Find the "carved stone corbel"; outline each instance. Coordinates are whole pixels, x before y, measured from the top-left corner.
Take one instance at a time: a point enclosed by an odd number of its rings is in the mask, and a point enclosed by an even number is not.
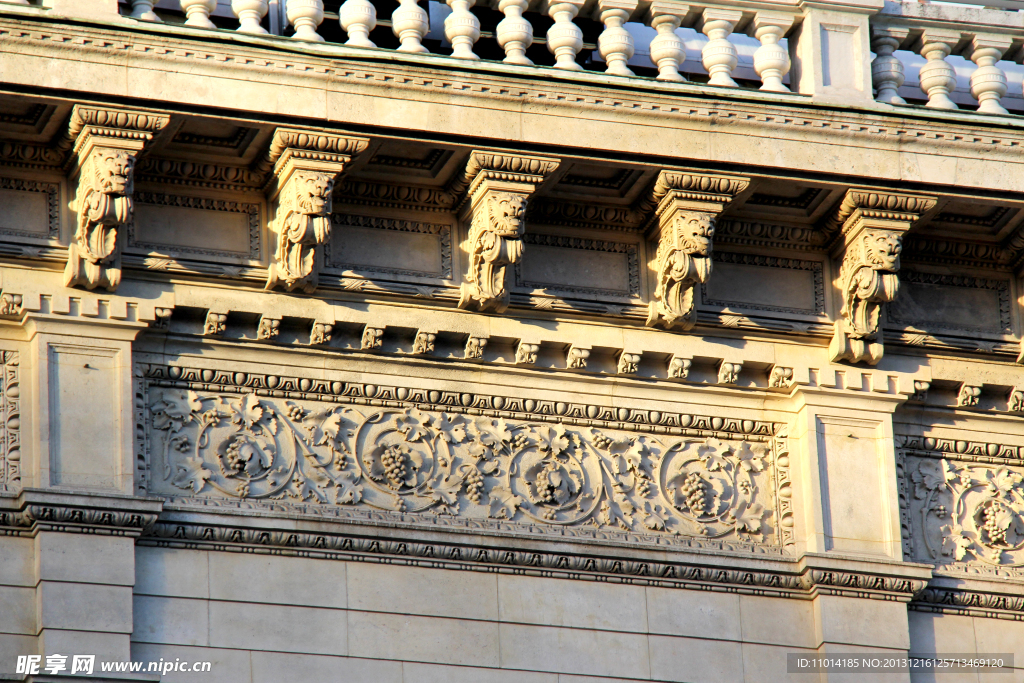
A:
[[[937,203],[935,198],[916,195],[849,190],[837,213],[823,226],[835,245],[834,253],[842,260],[838,280],[843,301],[830,346],[830,361],[866,362],[871,365],[877,364],[883,356],[882,329],[883,304],[894,301],[899,291],[898,273],[903,234]]]
[[[646,323],[648,327],[692,329],[695,323],[694,308],[694,287],[709,280],[712,269],[711,259],[716,219],[732,199],[749,185],[749,179],[729,176],[698,174],[676,171],[662,171],[655,184],[653,198],[657,204],[655,226],[650,237],[657,240],[656,264],[657,280]]]
[[[69,152],[67,165],[72,181],[78,181],[74,207],[78,217],[76,231],[68,250],[68,258],[64,273],[65,287],[79,286],[90,290],[100,287],[115,291],[121,279],[121,238],[119,228],[133,220],[133,173],[138,156],[155,135],[168,124],[170,117],[135,111],[100,109],[77,105],[73,110],[66,136],[57,146],[64,152]]]
[[[323,259],[322,246],[329,238],[331,226],[332,196],[335,182],[353,158],[368,147],[369,139],[280,129],[275,132],[264,168],[269,167],[268,196],[274,205],[275,216],[269,227],[277,235],[277,247],[268,271],[266,290],[281,287],[288,291],[300,289],[310,294],[316,289]]]
[[[502,313],[508,308],[513,271],[508,267],[522,259],[526,209],[528,199],[559,164],[559,159],[492,152],[475,151],[470,155],[465,173],[451,189],[458,195],[465,193],[463,219],[470,222],[469,235],[465,245],[469,263],[458,306],[464,309]]]

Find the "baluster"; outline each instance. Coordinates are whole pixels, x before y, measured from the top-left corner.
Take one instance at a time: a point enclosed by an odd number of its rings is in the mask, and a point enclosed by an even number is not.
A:
[[[928,61],[920,70],[920,88],[930,97],[926,107],[953,110],[959,107],[947,96],[955,89],[956,83],[955,72],[945,60],[959,40],[959,34],[951,31],[935,31],[927,30],[921,39],[919,53]]]
[[[132,11],[130,17],[141,20],[158,22],[162,21],[159,16],[152,10],[156,0],[133,0],[132,5]],[[27,0],[21,1],[14,4],[29,4]]]
[[[582,49],[583,41],[582,31],[573,22],[583,4],[583,0],[562,0],[548,4],[547,13],[555,22],[549,29],[546,36],[549,50],[556,58],[555,68],[578,71],[583,69],[575,60],[576,54]]]
[[[231,7],[236,16],[239,20],[240,24],[237,31],[244,33],[257,34],[266,34],[267,32],[261,25],[262,18],[267,14],[269,5],[268,0],[232,0]]]
[[[906,104],[905,100],[897,94],[898,88],[902,86],[905,81],[904,65],[893,53],[908,35],[908,30],[889,27],[872,27],[871,49],[877,55],[872,64],[872,82],[877,91],[876,100],[881,103],[896,105]]]
[[[631,76],[635,74],[628,68],[628,61],[635,53],[633,37],[623,26],[637,6],[637,2],[628,0],[599,0],[597,12],[605,27],[598,39],[598,51],[607,64],[606,73],[624,76]]]
[[[322,0],[287,0],[286,14],[289,22],[295,29],[292,38],[298,40],[314,41],[323,42],[324,40],[315,30],[323,20],[324,10]]]
[[[533,28],[531,23],[523,17],[523,12],[528,8],[528,0],[500,0],[499,9],[505,16],[496,27],[496,37],[499,44],[505,51],[504,63],[524,65],[533,65],[532,61],[525,56],[525,51],[533,43]]]
[[[656,30],[657,34],[650,44],[650,55],[652,60],[658,67],[659,71],[658,80],[680,82],[688,80],[679,73],[679,68],[686,59],[686,52],[685,45],[675,32],[679,27],[683,18],[682,14],[677,14],[678,9],[674,5],[655,1],[649,10],[650,26]]]
[[[417,0],[400,0],[400,6],[392,13],[392,31],[401,41],[401,45],[397,50],[402,52],[417,53],[425,53],[429,51],[422,45],[421,41],[429,29],[429,22],[427,14],[418,4]]]
[[[475,0],[445,0],[453,12],[444,20],[445,34],[453,48],[452,57],[471,60],[478,60],[479,58],[473,51],[473,46],[480,36],[480,22],[469,9],[475,4]]]
[[[731,75],[738,62],[737,49],[728,39],[736,24],[742,17],[742,13],[738,11],[706,9],[703,14],[701,30],[709,39],[702,52],[702,63],[710,75],[709,84],[730,87],[739,87]]]
[[[185,22],[186,26],[214,29],[216,27],[209,17],[212,12],[216,10],[217,4],[217,0],[180,0],[180,7],[185,13],[187,18]]]
[[[348,38],[345,44],[354,46],[371,48],[376,46],[369,38],[369,32],[375,28],[377,20],[375,6],[368,0],[346,0],[339,10],[339,23],[348,34]]]
[[[761,42],[761,46],[755,51],[753,58],[755,70],[762,80],[761,90],[775,92],[790,92],[789,88],[783,84],[782,79],[789,71],[791,64],[788,51],[778,44],[793,23],[793,16],[780,14],[758,13],[754,22],[754,35]]]
[[[976,36],[972,41],[970,58],[978,67],[972,75],[970,81],[972,94],[979,102],[978,112],[1007,115],[1008,111],[1001,105],[1000,100],[1006,94],[1008,87],[1006,75],[1002,69],[996,66],[996,62],[1001,58],[1010,47],[1011,41],[1010,37],[994,36]]]

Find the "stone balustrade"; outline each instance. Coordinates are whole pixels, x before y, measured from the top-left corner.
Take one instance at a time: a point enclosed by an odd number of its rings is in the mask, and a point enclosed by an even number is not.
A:
[[[295,41],[340,42],[348,46],[413,53],[436,53],[467,61],[490,60],[518,66],[546,66],[565,71],[601,71],[614,76],[676,82],[691,80],[720,87],[796,93],[851,103],[920,104],[939,109],[977,108],[982,113],[1006,115],[1007,67],[1024,59],[1024,13],[1016,11],[1024,4],[1010,0],[958,3],[875,0],[841,0],[827,5],[801,0],[751,3],[747,0],[704,0],[700,3],[683,3],[676,0],[450,0],[424,3],[402,0],[387,17],[368,0],[120,0],[122,13],[146,22],[179,22],[189,27],[283,36]],[[950,57],[968,59],[969,83],[956,93],[958,82]],[[919,77],[921,95],[905,84],[912,72]],[[738,67],[744,50],[753,69]]]
[[[970,75],[970,94],[977,102],[978,112],[1006,115],[1007,111],[1001,101],[1008,91],[1008,80],[1005,67],[1009,63],[1019,63],[1024,55],[1024,13],[1009,10],[1024,6],[1020,2],[982,3],[986,8],[887,1],[882,11],[871,22],[871,46],[876,55],[872,65],[872,77],[879,102],[895,105],[907,104],[907,100],[899,91],[906,79],[907,63],[894,53],[898,50],[918,54],[927,61],[919,70],[920,88],[929,108],[953,110],[960,108],[951,96],[957,85],[956,71],[948,58],[959,55],[977,66]]]

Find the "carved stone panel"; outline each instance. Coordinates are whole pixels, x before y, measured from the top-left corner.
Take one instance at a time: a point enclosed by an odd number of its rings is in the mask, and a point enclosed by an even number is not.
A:
[[[1024,575],[1024,467],[1020,463],[1020,447],[916,437],[899,437],[897,445],[904,447],[896,452],[902,471],[900,481],[901,507],[905,555],[912,560],[933,563],[948,571],[1006,577]]]
[[[146,465],[138,476],[140,492],[229,504],[312,506],[331,516],[383,519],[458,529],[498,528],[513,534],[590,537],[706,547],[781,548],[791,543],[788,500],[780,506],[789,485],[785,443],[775,424],[521,399],[157,366],[141,366],[139,419]],[[657,435],[639,425],[653,421],[663,425]]]
[[[20,409],[19,354],[13,351],[0,351],[0,426],[0,491],[12,491],[21,488],[21,448],[20,431],[21,413]]]
[[[717,276],[701,286],[703,305],[724,308],[818,316],[825,315],[825,292],[822,261],[807,260],[728,252],[716,252],[713,257]]]
[[[328,270],[340,270],[344,274],[361,274],[371,277],[382,275],[417,277],[451,280],[453,276],[452,225],[432,215],[429,221],[422,221],[334,212],[332,216],[333,227],[331,238],[325,246],[325,258]],[[382,249],[381,244],[388,244],[390,248]]]
[[[902,285],[901,294],[887,309],[888,321],[896,325],[925,330],[969,333],[1012,334],[1010,281],[1000,279],[991,279],[911,271],[904,271],[900,276]]]
[[[261,255],[261,212],[259,204],[149,192],[136,192],[135,197],[135,217],[128,227],[128,250],[192,258],[221,258],[259,260]]]
[[[55,183],[9,178],[0,178],[0,235],[55,240],[60,240],[60,185]]]
[[[641,296],[639,245],[634,243],[548,234],[527,233],[523,238],[531,257],[518,262],[515,267],[516,284],[518,288],[572,297],[576,295],[603,297],[634,298]]]

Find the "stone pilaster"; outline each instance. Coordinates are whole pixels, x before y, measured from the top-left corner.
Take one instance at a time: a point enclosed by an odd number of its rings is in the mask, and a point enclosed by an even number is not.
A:
[[[647,326],[691,330],[695,323],[694,306],[694,286],[709,281],[712,269],[712,255],[715,221],[732,199],[749,185],[748,178],[692,173],[681,171],[662,171],[655,185],[653,199],[657,204],[655,215],[657,220],[650,236],[657,241],[656,269],[657,279],[653,298],[650,303]]]
[[[525,230],[525,216],[528,199],[559,164],[559,159],[510,154],[501,152],[474,151],[469,158],[465,172],[454,191],[464,193],[462,218],[470,224],[467,245],[468,267],[461,291],[459,308],[503,313],[509,305],[509,293],[512,283],[512,270],[507,267],[518,262],[523,256],[522,236]]]
[[[323,259],[322,246],[330,236],[333,184],[354,157],[366,149],[369,139],[280,129],[275,133],[265,165],[270,167],[268,197],[274,205],[275,217],[270,226],[277,239],[277,247],[268,271],[267,290],[280,287],[288,291],[299,289],[309,293],[316,289]]]
[[[63,279],[66,286],[79,286],[90,290],[101,287],[114,292],[121,280],[121,227],[131,221],[133,209],[133,172],[139,155],[154,136],[168,124],[169,116],[137,111],[104,109],[78,105],[73,110],[67,135],[60,145],[71,152],[67,163],[72,181],[78,183],[74,207],[77,213],[77,227],[69,251]]]
[[[936,205],[936,198],[917,195],[849,190],[835,215],[824,227],[833,239],[835,256],[841,263],[838,278],[838,286],[842,296],[842,304],[830,346],[830,361],[866,362],[874,366],[881,360],[884,350],[882,338],[882,316],[884,304],[895,300],[899,289],[898,273],[903,234]]]

